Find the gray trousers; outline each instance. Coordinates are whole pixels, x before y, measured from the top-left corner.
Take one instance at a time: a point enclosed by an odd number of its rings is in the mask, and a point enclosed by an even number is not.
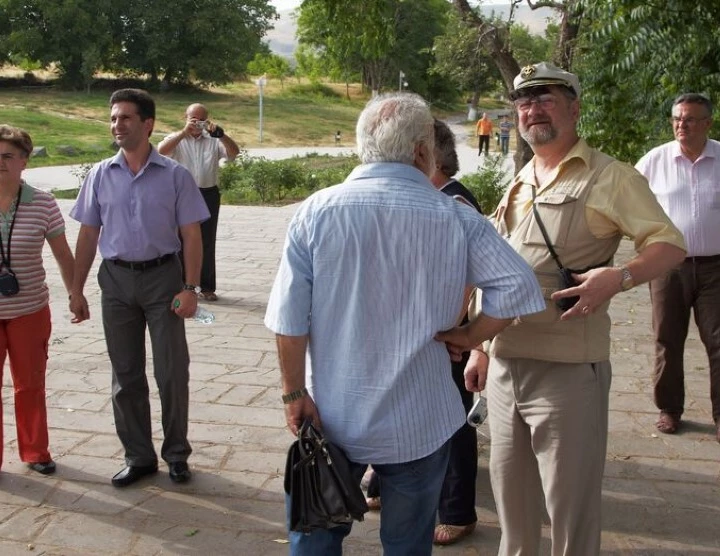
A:
[[[148,270],[131,270],[107,261],[102,262],[98,276],[101,293],[102,316],[108,352],[112,367],[112,398],[116,430],[125,450],[126,465],[145,466],[156,464],[157,457],[152,441],[151,414],[146,366],[145,329],[149,328],[153,357],[154,375],[159,390],[164,438],[160,454],[166,462],[186,461],[192,451],[187,439],[189,395],[189,356],[185,333],[184,321],[171,310],[172,299],[182,288],[182,272],[179,259],[174,258],[163,265]]]

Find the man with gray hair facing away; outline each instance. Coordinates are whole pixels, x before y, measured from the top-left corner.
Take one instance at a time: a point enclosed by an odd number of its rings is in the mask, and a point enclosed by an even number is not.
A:
[[[466,284],[483,289],[483,312],[468,325],[480,339],[492,337],[518,315],[541,311],[545,305],[536,281],[527,265],[475,210],[437,191],[428,178],[434,170],[433,118],[426,103],[418,95],[397,93],[373,98],[360,115],[357,126],[357,144],[361,163],[342,184],[315,193],[301,205],[290,223],[279,269],[268,304],[265,323],[276,334],[287,425],[294,435],[304,419],[312,418],[328,439],[346,452],[358,485],[369,463],[379,476],[383,499],[380,534],[385,555],[430,555],[438,500],[448,461],[448,440],[465,421],[464,409],[450,372],[450,358],[445,346],[433,338],[438,331],[452,327],[464,312],[463,293]],[[304,534],[290,531],[291,555],[341,555],[343,539],[350,533],[350,525]]]

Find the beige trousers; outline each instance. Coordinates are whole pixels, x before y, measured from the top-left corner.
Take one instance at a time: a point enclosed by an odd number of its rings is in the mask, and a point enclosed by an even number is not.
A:
[[[611,379],[610,362],[571,364],[522,359],[493,359],[490,363],[488,379],[488,403],[491,438],[490,475],[502,532],[499,556],[533,556],[539,553],[544,498],[550,521],[553,556],[591,556],[599,554],[601,523],[601,493],[607,441],[609,391]]]

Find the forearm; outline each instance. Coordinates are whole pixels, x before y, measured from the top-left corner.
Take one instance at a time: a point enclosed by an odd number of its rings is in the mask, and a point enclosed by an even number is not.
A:
[[[186,284],[198,285],[200,281],[203,251],[202,253],[202,244],[200,226],[199,222],[180,227],[183,244],[183,259]]]
[[[88,275],[96,254],[97,248],[97,243],[100,229],[82,225],[79,232],[76,246],[75,261],[72,278],[71,294],[82,294]]]
[[[240,149],[236,142],[230,137],[225,133],[220,140],[225,148],[227,155],[227,159],[230,163],[236,158],[239,153]]]
[[[61,234],[50,239],[48,241],[59,268],[61,278],[66,290],[69,295],[73,286],[74,264],[74,258],[67,242],[65,234]]]
[[[186,134],[185,129],[171,135],[160,143],[157,149],[159,153],[165,156],[172,156],[179,143],[185,138]]]
[[[497,319],[489,316],[481,312],[476,318],[472,320],[466,325],[468,342],[467,346],[475,350],[482,350],[482,343],[493,338],[514,321],[511,319]]]
[[[305,355],[307,347],[308,335],[300,336],[287,336],[277,334],[276,341],[281,374],[281,385],[284,393],[288,393],[300,390],[305,387]]]
[[[634,284],[637,285],[651,280],[663,274],[678,265],[684,260],[686,253],[683,249],[669,243],[657,242],[649,245],[634,258],[625,264],[632,275]]]

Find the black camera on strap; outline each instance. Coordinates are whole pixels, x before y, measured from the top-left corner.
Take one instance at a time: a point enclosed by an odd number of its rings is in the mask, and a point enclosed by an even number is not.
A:
[[[15,295],[20,291],[19,283],[15,274],[12,270],[10,265],[11,247],[11,238],[16,218],[20,205],[20,198],[22,190],[22,184],[18,190],[14,214],[7,235],[7,258],[5,252],[1,235],[0,238],[0,255],[1,259],[0,266],[0,294],[3,296],[10,296]]]

